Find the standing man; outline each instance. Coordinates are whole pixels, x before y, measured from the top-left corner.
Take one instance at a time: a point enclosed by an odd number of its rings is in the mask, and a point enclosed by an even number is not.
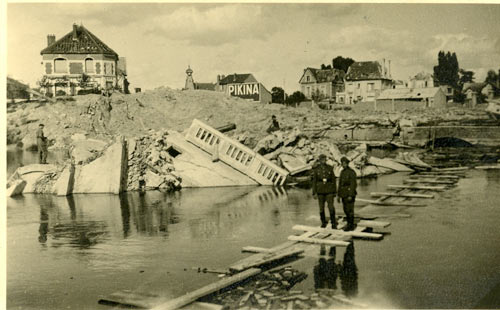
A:
[[[341,157],[341,164],[343,168],[340,174],[339,180],[338,191],[338,196],[337,200],[340,204],[340,198],[342,198],[343,208],[346,215],[348,225],[343,229],[346,231],[350,231],[355,229],[354,220],[354,206],[356,194],[357,194],[356,189],[357,185],[356,178],[356,173],[348,165],[350,160],[346,157]]]
[[[324,209],[326,201],[329,210],[331,223],[333,229],[337,229],[337,223],[335,215],[334,203],[334,199],[336,192],[336,180],[332,166],[326,164],[326,155],[322,153],[319,157],[319,165],[313,170],[312,187],[313,199],[318,199],[321,222],[321,227],[324,228],[327,226],[327,222]]]
[[[37,141],[37,145],[39,157],[39,163],[42,164],[47,164],[46,160],[47,156],[47,136],[46,138],[43,131],[44,125],[45,124],[39,124],[39,127],[36,132]]]

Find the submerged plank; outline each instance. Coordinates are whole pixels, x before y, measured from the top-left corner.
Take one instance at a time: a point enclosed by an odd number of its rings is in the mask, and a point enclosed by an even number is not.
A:
[[[468,167],[451,167],[449,168],[432,168],[431,172],[432,171],[439,172],[459,171],[465,171],[471,169]]]
[[[453,179],[460,179],[460,176],[456,175],[451,175],[437,174],[430,174],[427,173],[423,174],[419,174],[411,175],[410,178],[435,178],[442,179],[440,178]]]
[[[398,206],[417,207],[423,207],[427,205],[409,202],[394,202],[375,200],[368,200],[364,199],[356,198],[356,201],[365,202],[366,202],[373,205],[382,206]]]
[[[241,261],[234,264],[229,267],[229,270],[233,272],[238,272],[254,267],[260,266],[266,264],[285,258],[298,255],[304,252],[304,249],[287,248],[289,249],[284,249],[280,251],[269,253],[263,253],[255,254],[252,260],[245,261]]]
[[[366,229],[368,226],[358,225],[358,226],[364,229],[357,231],[345,231],[337,229],[331,229],[327,228],[315,227],[303,225],[294,225],[292,229],[294,230],[307,231],[312,231],[332,234],[334,236],[347,236],[364,238],[379,239],[383,237],[383,234],[373,233],[363,232],[362,230]]]
[[[335,246],[348,246],[349,242],[338,240],[319,239],[315,238],[308,238],[292,235],[288,237],[289,240],[303,242],[309,243],[320,244]]]
[[[247,246],[242,248],[242,252],[262,253],[270,253],[274,252],[272,249],[259,247],[249,246]]]
[[[446,187],[444,186],[421,186],[403,185],[386,185],[390,188],[408,189],[423,190],[442,191],[444,191]]]
[[[402,181],[405,183],[418,183],[437,184],[442,184],[453,185],[457,183],[457,181],[453,180],[439,180],[433,179],[435,180],[425,179],[407,179]]]
[[[390,222],[382,221],[362,220],[357,223],[357,226],[360,226],[374,228],[385,228],[389,226],[390,226],[391,223]]]
[[[370,195],[374,197],[382,197],[386,196],[393,197],[414,198],[434,198],[434,195],[424,194],[404,193],[384,192],[371,192]]]
[[[177,309],[186,305],[202,297],[220,290],[227,287],[231,285],[242,281],[261,272],[261,269],[257,268],[253,268],[244,271],[240,273],[234,275],[230,277],[225,278],[196,290],[166,302],[154,307],[152,310],[172,310]]]

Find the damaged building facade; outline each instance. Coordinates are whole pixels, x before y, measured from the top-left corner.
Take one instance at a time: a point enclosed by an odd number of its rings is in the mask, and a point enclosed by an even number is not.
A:
[[[272,102],[272,96],[270,92],[266,89],[262,83],[258,82],[256,78],[252,74],[248,73],[244,74],[239,74],[235,73],[227,76],[221,75],[217,75],[217,82],[215,86],[215,91],[223,92],[229,95],[241,98],[247,100],[255,102],[259,102],[264,104],[268,104]]]
[[[53,35],[47,35],[47,47],[40,52],[42,57],[43,76],[39,84],[46,93],[56,95],[77,95],[79,91],[89,89],[108,89],[115,88],[124,89],[124,84],[126,84],[126,69],[125,58],[121,57],[113,50],[88,30],[82,25],[73,24],[73,29],[59,40]]]
[[[299,81],[301,91],[307,99],[311,99],[315,95],[320,98],[327,99],[331,101],[335,100],[337,92],[344,92],[344,71],[337,69],[318,69],[309,67],[305,69],[303,74]]]

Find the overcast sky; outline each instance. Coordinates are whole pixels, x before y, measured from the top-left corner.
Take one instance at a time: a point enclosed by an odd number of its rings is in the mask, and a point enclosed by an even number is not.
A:
[[[477,81],[483,81],[488,69],[500,70],[500,4],[277,4],[138,4],[131,3],[113,4],[9,3],[7,7],[7,74],[35,86],[42,73],[40,52],[47,44],[47,34],[55,34],[57,40],[72,30],[72,23],[82,24],[120,55],[127,58],[127,68],[131,87],[150,89],[161,86],[180,88],[184,86],[186,69],[189,63],[194,71],[195,82],[215,82],[217,74],[251,73],[270,90],[274,86],[285,86],[287,92],[297,90],[299,79],[305,67],[320,67],[321,63],[330,64],[332,59],[339,55],[361,61],[390,59],[393,78],[405,80],[421,71],[432,73],[439,50],[456,51],[460,67],[476,72]]]

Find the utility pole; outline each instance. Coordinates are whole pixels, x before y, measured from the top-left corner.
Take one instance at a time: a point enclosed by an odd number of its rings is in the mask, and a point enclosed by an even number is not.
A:
[[[286,100],[286,93],[285,89],[286,83],[284,82],[286,82],[284,78],[283,81],[283,101],[284,99],[283,104],[285,104]]]

